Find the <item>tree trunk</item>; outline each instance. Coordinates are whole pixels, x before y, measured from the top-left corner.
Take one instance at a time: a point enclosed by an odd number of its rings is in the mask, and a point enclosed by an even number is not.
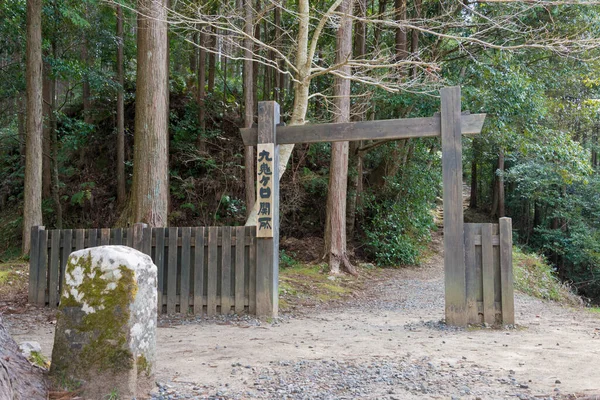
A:
[[[51,117],[50,121],[50,125],[52,169],[52,196],[54,204],[56,220],[55,227],[58,229],[62,229],[62,207],[60,201],[60,184],[58,171],[59,171],[58,147],[57,116],[56,118],[57,106],[57,98],[56,94],[57,88],[57,79],[55,75],[51,81],[51,87],[50,91],[51,95],[50,113]],[[56,41],[52,40],[52,55],[53,59],[57,59],[57,46]]]
[[[361,145],[362,141],[355,141],[350,142],[349,151],[349,172],[348,179],[347,202],[346,227],[348,237],[352,238],[354,234],[357,206],[359,194],[358,189],[361,178],[359,174],[359,162],[361,162],[361,158],[358,149]]]
[[[281,8],[282,10],[281,0],[277,0],[275,5],[274,14],[275,36],[275,48],[282,52],[283,47],[282,39],[283,31],[281,27]],[[283,101],[284,78],[284,74],[278,71],[274,71],[274,100],[280,103]],[[282,60],[278,58],[278,65],[280,71],[284,65]]]
[[[117,94],[117,158],[116,162],[117,166],[117,198],[119,206],[125,204],[126,198],[125,158],[125,143],[124,120],[124,41],[123,18],[123,11],[121,6],[117,4],[117,26],[116,30],[118,43],[117,46],[117,66],[116,77],[119,87]]]
[[[362,141],[350,142],[349,159],[349,169],[350,173],[348,181],[346,226],[348,237],[353,238],[354,232],[358,200],[361,195],[358,188],[362,188],[362,154],[357,150],[362,146]],[[366,53],[366,23],[363,21],[355,21],[354,26],[355,31],[354,38],[354,58],[359,59],[363,57]],[[356,2],[355,13],[360,18],[366,18],[367,4],[366,0],[359,0]],[[354,119],[358,121],[364,120],[364,113],[361,113]]]
[[[228,31],[223,31],[222,38],[222,54],[223,54],[221,62],[222,71],[223,89],[223,104],[225,108],[227,105],[227,90],[228,62],[229,44],[226,38],[227,34],[228,36]],[[222,122],[223,124],[225,119],[224,118]]]
[[[339,274],[341,265],[350,273],[356,274],[355,270],[348,260],[346,248],[346,214],[349,142],[332,142],[331,160],[327,204],[327,210],[325,240],[326,254],[329,260],[330,274]],[[336,39],[336,63],[341,63],[350,58],[352,53],[352,13],[353,9],[352,0],[343,0],[337,11],[342,15]],[[336,77],[334,81],[334,91],[335,123],[341,123],[350,122],[350,97],[351,85],[349,79]],[[346,76],[351,74],[351,66],[344,65],[339,68]]]
[[[43,63],[43,83],[42,92],[43,102],[42,106],[43,114],[43,159],[42,163],[43,167],[42,186],[42,195],[45,200],[51,197],[51,184],[52,178],[51,155],[51,129],[52,111],[51,107],[52,99],[52,93],[51,88],[52,86],[50,66],[48,63]]]
[[[381,25],[377,24],[374,28],[374,46],[377,50],[379,47],[380,41],[382,28]],[[383,16],[386,10],[387,4],[387,0],[380,0],[378,4],[378,15],[382,15]]]
[[[199,53],[197,66],[198,92],[197,102],[198,108],[198,117],[199,131],[196,143],[196,148],[202,152],[206,152],[206,142],[204,138],[206,127],[206,108],[205,103],[206,91],[205,87],[206,81],[206,52],[204,48],[206,36],[204,30],[201,30],[198,36],[199,44]]]
[[[473,157],[471,163],[471,180],[470,197],[469,208],[473,209],[477,209],[478,199],[478,173],[477,164],[479,160],[479,145],[477,140],[475,139],[472,144],[473,148]]]
[[[505,216],[504,201],[504,180],[503,176],[504,168],[504,154],[503,150],[500,150],[498,156],[497,167],[494,171],[493,189],[492,202],[491,213],[490,213],[492,217],[499,218]]]
[[[41,24],[42,4],[41,0],[27,0],[26,55],[27,112],[26,125],[26,160],[24,182],[23,240],[22,245],[22,254],[28,254],[30,249],[30,234],[32,226],[42,225],[42,211],[41,207],[42,193],[42,49]]]
[[[93,123],[92,111],[91,90],[89,81],[90,59],[88,51],[89,42],[87,38],[87,33],[84,33],[85,36],[81,50],[81,57],[84,65],[85,71],[83,78],[82,87],[83,115],[85,124],[90,125]],[[79,165],[84,166],[86,162],[86,147],[82,141],[79,150]]]
[[[26,131],[26,99],[21,93],[18,98],[18,124],[19,146],[20,159],[24,167],[25,164],[25,153]]]
[[[199,50],[198,46],[195,45],[191,45],[191,51],[189,57],[190,72],[193,74],[194,72],[198,70],[199,54]],[[192,39],[193,43],[200,43],[200,34],[201,33],[197,32],[192,35]]]
[[[166,8],[166,0],[138,0],[139,13],[138,18],[137,80],[134,161],[132,193],[132,219],[129,223],[142,222],[154,227],[163,227],[167,225],[169,187],[168,186],[168,58]]]
[[[261,65],[255,60],[253,63],[252,88],[253,96],[253,109],[256,110],[258,109],[258,104],[259,100],[258,95],[258,82],[260,69]],[[261,30],[260,23],[259,25],[258,23],[254,25],[254,37],[260,42]],[[256,55],[260,51],[260,47],[256,43],[254,46],[254,52]],[[260,0],[256,0],[256,10],[260,10]],[[264,92],[263,95],[264,98]]]
[[[498,218],[506,217],[505,208],[505,197],[504,178],[505,162],[504,155],[504,151],[500,150],[498,161],[498,170],[500,171],[500,175],[498,177]]]
[[[598,167],[599,163],[597,148],[598,142],[598,131],[600,128],[597,124],[595,127],[594,125],[591,141],[592,141],[591,146],[592,150],[591,159],[591,164],[592,168],[596,169]]]
[[[416,28],[412,30],[411,45],[411,52],[414,60],[419,58],[419,32]],[[422,0],[414,0],[415,18],[419,19],[421,18]],[[412,74],[413,78],[416,78],[418,74],[418,70],[416,65],[412,67]]]
[[[397,61],[404,60],[408,57],[407,45],[407,32],[406,28],[402,27],[397,27],[395,34],[395,47],[396,57]],[[406,0],[395,0],[395,18],[398,23],[402,23],[406,21],[407,15]]]
[[[211,42],[210,46],[211,50],[208,56],[208,72],[207,92],[210,94],[214,94],[215,80],[216,56],[217,46],[217,41],[216,28],[213,26],[211,29],[211,36],[210,40]]]
[[[46,400],[48,395],[48,391],[43,371],[39,368],[34,367],[21,353],[18,346],[8,333],[2,323],[0,318],[0,398],[8,400]]]
[[[244,68],[243,77],[244,99],[244,127],[251,127],[254,121],[255,108],[254,107],[253,72],[253,45],[251,37],[253,34],[253,10],[251,0],[245,0],[244,4],[245,22],[244,31],[247,36],[244,40]],[[246,216],[248,217],[253,209],[255,201],[254,157],[253,146],[245,146],[245,186]]]

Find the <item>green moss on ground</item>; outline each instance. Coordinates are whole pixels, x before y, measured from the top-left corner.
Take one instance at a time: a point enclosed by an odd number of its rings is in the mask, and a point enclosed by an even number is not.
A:
[[[292,267],[281,269],[279,277],[279,308],[283,311],[289,310],[299,305],[308,306],[320,303],[326,303],[341,300],[351,295],[355,291],[361,289],[370,276],[378,273],[383,270],[361,270],[360,277],[355,277],[342,274],[334,278],[330,275],[326,264],[305,264],[298,262],[294,262]]]

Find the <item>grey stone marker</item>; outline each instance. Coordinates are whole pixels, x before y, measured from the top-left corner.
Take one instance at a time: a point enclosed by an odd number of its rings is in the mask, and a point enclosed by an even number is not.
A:
[[[65,272],[58,314],[50,374],[57,384],[81,389],[80,396],[86,399],[101,399],[116,395],[118,399],[146,398],[154,383],[157,312],[157,268],[149,256],[126,246],[101,246],[73,252],[69,257]]]

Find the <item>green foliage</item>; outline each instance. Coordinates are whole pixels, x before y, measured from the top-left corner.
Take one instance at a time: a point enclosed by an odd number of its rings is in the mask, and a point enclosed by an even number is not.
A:
[[[39,352],[35,351],[31,351],[30,358],[29,356],[29,361],[36,366],[44,369],[48,369],[50,365],[50,362]]]
[[[289,252],[289,253],[282,249],[279,253],[279,264],[280,268],[284,269],[289,268],[293,268],[297,267],[301,265],[301,263],[295,259],[296,255],[294,252]]]
[[[85,182],[80,185],[81,190],[72,195],[70,201],[72,205],[77,205],[81,207],[88,201],[92,200],[92,189],[96,186],[95,182]]]
[[[560,302],[564,304],[577,305],[581,305],[582,301],[565,284],[561,283],[556,275],[554,270],[543,257],[537,254],[524,252],[521,248],[515,247],[513,251],[513,259],[515,283],[515,288],[522,292],[538,298]]]
[[[366,244],[365,248],[366,254],[381,266],[396,266],[412,264],[419,264],[421,255],[425,249],[425,244],[430,238],[430,231],[433,227],[433,219],[431,211],[435,203],[436,196],[439,192],[441,181],[439,166],[439,158],[431,152],[426,141],[414,143],[413,159],[404,168],[400,168],[397,174],[388,178],[383,189],[369,194],[365,201],[363,213]],[[379,156],[383,158],[390,157],[390,149],[381,149]]]

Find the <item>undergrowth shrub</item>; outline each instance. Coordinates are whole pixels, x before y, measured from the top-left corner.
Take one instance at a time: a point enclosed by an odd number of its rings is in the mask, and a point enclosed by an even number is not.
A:
[[[441,180],[439,157],[431,151],[431,144],[426,141],[416,141],[412,153],[412,158],[392,177],[388,177],[383,188],[373,190],[366,196],[362,210],[362,225],[364,230],[366,255],[380,266],[394,266],[419,264],[434,225],[431,210],[435,205],[435,200],[440,190]],[[390,157],[389,153],[384,150],[380,157]]]
[[[582,300],[572,292],[569,286],[561,282],[556,275],[554,270],[541,255],[533,253],[527,253],[518,247],[514,247],[513,252],[514,279],[515,289],[535,297],[559,302],[572,305],[582,305]]]

